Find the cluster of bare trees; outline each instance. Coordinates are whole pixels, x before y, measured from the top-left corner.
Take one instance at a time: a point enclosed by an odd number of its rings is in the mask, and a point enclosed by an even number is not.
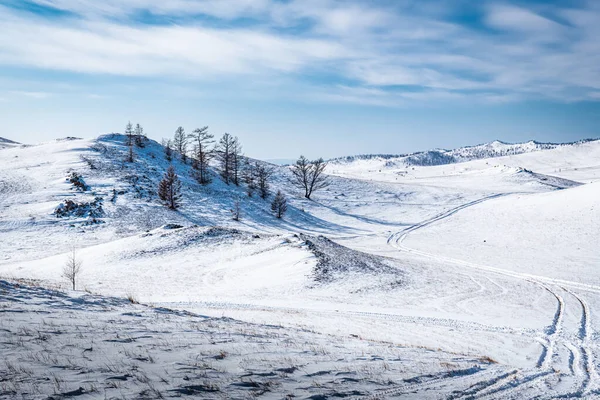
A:
[[[189,158],[191,161],[191,165],[194,170],[193,175],[196,180],[201,184],[206,185],[212,181],[209,169],[209,164],[212,159],[217,159],[219,163],[219,173],[221,177],[226,184],[231,184],[240,185],[242,161],[242,147],[238,138],[227,133],[224,134],[215,145],[214,135],[208,132],[208,126],[195,129],[190,134],[186,134],[184,128],[180,126],[176,130],[173,139],[163,139],[162,143],[165,149],[165,156],[167,160],[172,161],[174,153],[178,154],[182,162],[187,164]]]
[[[130,121],[128,122],[125,128],[125,134],[127,138],[127,142],[128,150],[126,161],[129,162],[134,162],[134,145],[141,148],[145,146],[147,139],[142,126],[138,122],[134,128]]]
[[[265,199],[270,195],[270,180],[274,172],[274,168],[266,163],[262,163],[257,161],[253,162],[247,160],[244,165],[242,172],[242,179],[246,186],[246,192],[249,197],[253,197],[254,193],[258,193],[260,198]]]
[[[227,184],[233,184],[239,187],[240,183],[241,167],[242,154],[241,150],[242,148],[238,138],[233,136],[226,132],[220,139],[215,148],[214,153],[219,162],[220,170],[220,174],[223,180]]]
[[[180,126],[176,130],[172,139],[163,139],[165,158],[170,161],[177,156],[184,164],[190,162],[192,169],[191,175],[202,185],[206,185],[212,182],[210,164],[212,160],[216,161],[218,172],[223,182],[228,185],[232,184],[237,186],[245,185],[246,193],[249,198],[255,195],[266,201],[271,195],[271,181],[275,168],[267,163],[250,160],[242,156],[242,147],[238,138],[228,133],[224,133],[218,140],[208,130],[208,126],[195,129],[187,135],[185,129]],[[313,193],[328,186],[328,182],[324,173],[327,163],[321,158],[312,161],[301,155],[296,162],[290,168],[291,176],[290,183],[302,191],[305,198],[310,199]],[[165,174],[159,185],[159,198],[171,209],[176,209],[180,206],[181,194],[181,183],[172,165]],[[278,191],[274,197],[271,206],[271,210],[277,218],[282,218],[287,210],[287,199],[282,192]],[[238,198],[232,211],[233,218],[238,221],[241,217],[241,202]]]

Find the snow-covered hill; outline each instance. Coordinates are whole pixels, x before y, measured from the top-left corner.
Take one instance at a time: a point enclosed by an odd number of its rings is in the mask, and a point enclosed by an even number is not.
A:
[[[571,189],[531,195],[523,195],[497,198],[471,207],[455,215],[412,233],[402,242],[408,247],[485,265],[494,259],[493,265],[504,269],[552,278],[570,280],[600,286],[600,275],[595,271],[600,262],[600,252],[597,245],[600,241],[600,181]],[[469,226],[475,227],[468,230],[463,228]]]
[[[570,143],[545,143],[534,141],[513,144],[496,140],[492,142],[473,146],[468,146],[450,150],[442,149],[437,149],[409,154],[404,154],[396,155],[390,154],[360,155],[337,158],[330,161],[333,164],[346,164],[361,160],[366,160],[383,161],[385,168],[391,167],[412,166],[431,166],[458,163],[474,160],[484,159],[528,153],[565,147],[577,146],[586,143],[599,141],[597,139],[588,139]]]
[[[84,266],[77,287],[101,295],[63,294],[1,282],[0,315],[9,315],[9,328],[0,319],[0,334],[24,339],[2,341],[2,352],[9,355],[11,368],[0,363],[0,397],[10,398],[32,388],[45,395],[94,397],[98,388],[113,394],[116,376],[124,397],[178,396],[233,397],[247,393],[280,398],[289,393],[314,398],[342,395],[386,397],[400,394],[420,398],[497,398],[572,397],[591,398],[600,393],[600,380],[594,360],[600,357],[596,334],[600,324],[593,316],[600,305],[600,278],[594,268],[598,201],[596,182],[600,179],[600,142],[594,141],[519,154],[432,166],[416,166],[373,157],[328,165],[329,186],[308,200],[289,182],[289,168],[276,166],[271,189],[285,192],[291,208],[282,221],[271,215],[269,200],[247,197],[243,186],[226,185],[212,169],[213,182],[203,187],[194,180],[191,167],[176,157],[171,163],[164,158],[164,148],[154,141],[135,149],[135,163],[126,162],[125,137],[116,133],[93,139],[66,138],[33,146],[6,148],[0,152],[0,278],[66,289],[62,268],[73,247]],[[181,209],[170,212],[156,197],[158,182],[171,164],[184,184]],[[204,349],[193,356],[211,382],[197,381],[199,376],[183,371],[169,360],[190,358],[189,342]],[[393,382],[377,383],[356,369],[359,364],[366,371],[393,371]],[[35,382],[35,376],[46,376],[51,364],[65,366],[69,358],[74,369],[60,368],[51,377],[60,387]],[[296,356],[306,360],[292,372],[279,377],[279,357],[294,360]],[[262,337],[256,363],[241,355]],[[88,353],[85,341],[94,329],[104,333]],[[130,305],[111,296],[134,298],[158,308]],[[81,320],[90,330],[74,332],[65,319]],[[109,355],[118,359],[114,372],[97,363]],[[180,346],[158,349],[174,333],[181,339]],[[240,200],[243,218],[234,222],[230,210]],[[139,374],[126,376],[119,365],[135,366]],[[205,343],[192,339],[203,322]],[[73,356],[68,343],[83,347],[81,355]],[[214,357],[217,348],[229,355],[229,362]],[[385,346],[394,356],[380,356],[379,345]],[[423,363],[425,354],[439,364]],[[134,341],[114,342],[113,336]],[[239,321],[215,319],[226,315]],[[279,336],[267,339],[274,328]],[[85,380],[77,371],[88,370]],[[355,340],[363,344],[358,354]]]

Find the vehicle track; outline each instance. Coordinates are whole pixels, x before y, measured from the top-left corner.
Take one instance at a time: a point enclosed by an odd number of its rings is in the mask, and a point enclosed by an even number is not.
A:
[[[550,293],[556,299],[557,305],[551,324],[546,330],[546,336],[541,339],[542,350],[536,366],[538,372],[524,373],[522,377],[517,379],[515,375],[508,375],[486,381],[481,381],[473,385],[457,398],[465,397],[472,398],[488,397],[496,393],[514,390],[526,383],[531,383],[545,377],[557,369],[552,367],[553,360],[559,343],[562,342],[571,354],[569,363],[572,374],[581,380],[581,387],[577,392],[568,394],[569,397],[581,397],[589,394],[597,380],[597,375],[593,358],[593,353],[590,347],[591,331],[589,308],[584,300],[564,286],[599,293],[600,287],[591,285],[516,272],[454,259],[421,251],[407,247],[402,243],[409,233],[446,218],[466,208],[497,197],[502,195],[492,195],[462,205],[446,211],[422,222],[413,225],[403,230],[390,235],[387,242],[398,250],[452,264],[480,270],[529,282],[538,286]],[[562,335],[562,327],[565,310],[565,302],[562,296],[550,285],[558,285],[569,294],[576,298],[581,306],[582,313],[579,331],[579,346],[572,344],[566,336]],[[581,359],[582,369],[576,366]]]
[[[569,287],[592,292],[600,293],[600,286],[592,285],[579,282],[551,278],[532,274],[522,273],[506,270],[500,268],[473,263],[444,256],[437,255],[430,253],[407,247],[403,243],[409,233],[444,219],[464,209],[488,200],[511,194],[498,194],[485,197],[478,200],[472,201],[446,211],[422,222],[410,226],[389,236],[387,240],[388,244],[402,251],[434,259],[439,261],[495,273],[513,278],[522,279],[543,283]]]
[[[470,321],[461,321],[452,319],[414,316],[364,311],[342,310],[331,310],[276,306],[272,306],[244,303],[232,303],[223,301],[217,302],[163,302],[153,303],[154,306],[176,309],[188,310],[212,308],[214,309],[247,310],[271,312],[279,312],[304,313],[314,315],[344,315],[390,321],[431,326],[437,326],[464,329],[464,330],[523,335],[533,337],[538,336],[542,332],[538,330],[523,328],[517,328],[505,326],[488,325]]]
[[[405,394],[413,393],[424,390],[440,390],[445,387],[450,383],[454,385],[463,381],[468,380],[475,376],[479,377],[494,374],[494,371],[473,368],[467,371],[460,371],[455,375],[437,377],[422,383],[401,385],[391,388],[382,390],[366,396],[351,398],[351,400],[379,400],[393,396],[399,396]],[[496,380],[495,376],[491,376],[488,380]],[[448,382],[450,378],[452,381]]]
[[[530,281],[531,282],[538,285],[550,293],[557,301],[558,305],[552,322],[546,331],[547,335],[547,344],[546,351],[543,351],[537,365],[538,368],[549,369],[557,342],[557,339],[561,331],[564,314],[565,304],[563,298],[557,293],[552,290],[547,286],[538,282]]]
[[[401,234],[405,235],[411,232],[422,228],[426,226],[448,217],[456,213],[461,210],[483,202],[492,199],[507,195],[507,194],[502,193],[492,195],[460,205],[458,206],[438,214],[428,219],[415,224],[410,226],[399,232],[392,234],[387,241],[390,245],[393,241],[398,241],[398,237],[397,235]]]
[[[590,345],[592,333],[591,322],[591,317],[588,305],[581,297],[570,290],[565,288],[562,288],[567,292],[573,296],[579,303],[581,307],[581,315],[580,326],[578,334],[579,342],[579,350],[581,354],[581,360],[582,368],[586,377],[583,382],[579,392],[583,395],[589,394],[589,392],[593,389],[592,385],[597,381],[597,373],[594,360],[594,356]]]

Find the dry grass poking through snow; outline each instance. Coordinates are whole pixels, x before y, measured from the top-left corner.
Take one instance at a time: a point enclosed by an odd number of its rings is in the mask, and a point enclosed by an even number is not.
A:
[[[0,281],[0,352],[3,357],[0,367],[0,399],[26,398],[162,398],[188,396],[204,398],[255,398],[266,394],[279,398],[292,397],[320,399],[373,394],[408,385],[455,377],[476,376],[488,366],[474,359],[420,349],[404,348],[390,344],[370,342],[351,337],[341,339],[300,330],[285,329],[277,326],[256,325],[223,318],[213,318],[161,308],[149,308],[124,299],[100,297],[84,293],[68,294],[52,290]]]

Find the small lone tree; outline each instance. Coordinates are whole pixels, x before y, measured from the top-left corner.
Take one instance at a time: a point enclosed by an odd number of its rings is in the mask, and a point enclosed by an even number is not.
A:
[[[235,221],[240,221],[241,217],[241,204],[239,199],[236,199],[234,202],[233,208],[230,210],[232,214],[232,219]]]
[[[159,184],[158,193],[159,197],[165,204],[169,209],[176,210],[180,206],[181,194],[181,182],[178,177],[172,164],[168,169],[163,178]]]
[[[312,161],[310,161],[305,157],[301,155],[294,165],[291,166],[292,177],[291,182],[305,192],[304,197],[310,199],[313,192],[324,188],[328,186],[328,182],[325,175],[323,174],[327,164],[322,158]]]
[[[283,217],[287,210],[287,200],[285,196],[283,195],[281,191],[277,191],[277,192],[271,204],[271,209],[274,213],[277,219],[278,218],[279,219]]]
[[[69,281],[72,286],[72,290],[76,290],[76,283],[78,279],[82,269],[82,262],[77,256],[75,249],[72,249],[71,253],[69,254],[64,266],[63,267],[62,276]]]

